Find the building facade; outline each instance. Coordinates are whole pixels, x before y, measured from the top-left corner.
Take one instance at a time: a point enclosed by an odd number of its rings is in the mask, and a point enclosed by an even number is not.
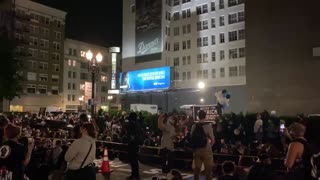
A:
[[[23,82],[23,94],[11,101],[7,110],[14,111],[24,111],[39,112],[39,108],[52,106],[61,107],[62,100],[63,70],[63,58],[65,27],[65,22],[66,12],[56,9],[28,0],[13,0],[15,15],[13,19],[14,23],[14,36],[17,43],[17,55],[23,60],[23,70],[20,75],[25,78]]]
[[[86,58],[86,51],[91,50],[95,55],[99,52],[103,55],[103,59],[101,63],[98,64],[98,71],[96,75],[95,82],[95,97],[96,109],[102,109],[105,111],[115,107],[118,109],[117,98],[108,94],[108,90],[112,89],[112,52],[111,50],[115,48],[108,48],[87,43],[75,40],[70,39],[66,39],[64,46],[64,63],[63,78],[63,110],[69,112],[75,112],[80,110],[85,111],[90,110],[90,107],[88,103],[89,99],[91,99],[92,85],[92,75],[90,70],[89,72],[89,62]],[[119,61],[120,55],[115,59]]]
[[[172,66],[173,76],[170,90],[164,93],[125,94],[124,98],[127,105],[131,103],[146,103],[158,104],[161,109],[171,111],[185,104],[211,104],[215,103],[214,92],[223,89],[228,89],[233,95],[233,103],[229,109],[233,111],[241,111],[246,110],[237,102],[242,102],[245,97],[243,89],[246,84],[245,8],[244,0],[162,0],[160,6],[141,0],[136,1],[130,0],[123,0],[123,50],[122,54],[123,58],[123,71],[127,71],[164,66]],[[146,37],[148,29],[146,30],[142,39],[139,34],[140,28],[144,25],[141,21],[141,17],[148,16],[143,13],[146,9],[157,8],[161,7],[161,10],[155,10],[149,14],[159,12],[161,26],[159,32],[160,46],[159,50],[160,56],[154,57],[150,56],[150,50],[148,55],[141,61],[141,55],[139,55],[140,47],[147,47],[154,43],[155,31],[149,33],[150,38]],[[197,87],[199,82],[205,83],[206,88],[198,92]],[[148,23],[156,22],[156,16],[152,15],[151,17],[145,18]],[[167,97],[167,101],[162,100]],[[204,102],[199,101],[204,98]]]

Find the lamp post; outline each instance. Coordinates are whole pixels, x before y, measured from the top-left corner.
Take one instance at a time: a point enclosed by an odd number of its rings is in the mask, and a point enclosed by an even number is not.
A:
[[[89,71],[91,71],[92,82],[92,86],[91,103],[90,101],[91,107],[91,116],[93,116],[95,112],[94,97],[95,99],[95,78],[96,72],[97,74],[99,70],[98,68],[98,64],[102,62],[103,57],[100,52],[97,53],[94,59],[93,55],[94,56],[90,49],[86,53],[86,58],[89,62]]]

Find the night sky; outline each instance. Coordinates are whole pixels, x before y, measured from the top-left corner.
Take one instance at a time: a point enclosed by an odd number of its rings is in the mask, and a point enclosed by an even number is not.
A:
[[[33,0],[35,1],[67,12],[66,27],[66,38],[69,38],[99,45],[106,46],[121,46],[122,42],[122,0]]]

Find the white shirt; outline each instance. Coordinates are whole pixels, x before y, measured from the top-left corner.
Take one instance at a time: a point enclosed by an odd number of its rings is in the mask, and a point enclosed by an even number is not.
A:
[[[263,121],[260,119],[256,120],[256,121],[254,125],[254,133],[259,133],[257,132],[262,133],[263,131]]]

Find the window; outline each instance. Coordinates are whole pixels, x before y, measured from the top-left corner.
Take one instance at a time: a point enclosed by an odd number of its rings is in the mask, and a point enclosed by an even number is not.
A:
[[[246,52],[245,47],[241,48],[239,48],[239,58],[242,58],[246,56],[246,54],[245,50]]]
[[[185,9],[187,10],[183,10],[182,13],[182,17],[183,19],[191,17],[191,10],[189,9]]]
[[[59,81],[59,76],[57,75],[52,75],[51,77],[51,81],[54,83],[58,83]]]
[[[182,65],[186,65],[186,56],[183,56],[182,61]]]
[[[180,4],[180,0],[173,0],[173,6],[176,6]]]
[[[182,33],[185,34],[186,34],[186,25],[183,25],[182,29]]]
[[[208,5],[206,4],[204,4],[196,7],[197,15],[199,15],[203,14],[208,13]]]
[[[60,60],[60,54],[56,53],[53,53],[52,55],[52,59],[54,60],[58,60],[56,61]]]
[[[232,31],[230,32],[229,33],[229,42],[236,41],[238,39],[237,36],[237,31]]]
[[[80,79],[83,80],[87,80],[88,76],[87,73],[81,73],[80,75]]]
[[[225,69],[224,68],[220,68],[220,76],[221,78],[225,77]]]
[[[235,67],[229,67],[229,77],[234,77],[238,76],[238,70],[237,66],[233,66]]]
[[[177,43],[174,43],[174,51],[179,51],[179,42],[175,42]]]
[[[224,50],[220,50],[220,60],[224,60],[225,58],[225,51]]]
[[[179,80],[179,72],[175,72],[174,75],[174,80]]]
[[[208,79],[208,70],[203,70],[203,79]]]
[[[39,63],[39,69],[42,70],[48,70],[48,63],[40,62]]]
[[[58,64],[53,64],[53,71],[58,72],[60,71],[60,65]]]
[[[202,62],[202,54],[198,54],[197,57],[197,64],[203,63]]]
[[[72,55],[72,48],[69,48],[68,51],[68,55]]]
[[[203,44],[201,45],[205,46],[208,46],[208,37],[203,37]]]
[[[68,71],[68,78],[72,78],[72,72],[70,71]]]
[[[211,11],[215,11],[215,2],[211,2]]]
[[[80,67],[84,69],[88,68],[88,64],[84,62],[80,62]]]
[[[243,29],[238,31],[239,35],[239,40],[241,40],[245,39],[245,30]]]
[[[229,17],[229,19],[228,23],[231,24],[237,23],[237,19],[238,21],[237,17],[237,13],[232,13],[234,14],[229,14],[228,19]]]
[[[54,31],[54,35],[56,39],[60,40],[61,38],[61,32]]]
[[[187,49],[191,49],[191,40],[187,40]]]
[[[39,32],[39,27],[38,26],[30,25],[30,33],[34,34],[38,34]]]
[[[47,82],[48,80],[48,74],[39,74],[39,81],[42,82]]]
[[[179,20],[180,16],[179,12],[174,12],[173,15],[173,20],[175,21]]]
[[[186,41],[183,41],[182,44],[183,47],[182,48],[184,51],[187,47],[187,45]]]
[[[72,60],[69,59],[68,62],[68,66],[71,66],[72,64]]]
[[[224,33],[220,33],[220,43],[225,43],[225,38]]]
[[[241,65],[243,66],[239,66],[239,76],[245,76],[246,72],[245,66]]]
[[[212,35],[211,38],[211,45],[215,45],[216,44],[215,35]]]
[[[191,24],[187,24],[187,33],[191,33]]]
[[[30,70],[31,69],[37,69],[37,63],[38,62],[29,60],[28,62]]]
[[[27,84],[27,93],[34,94],[35,94],[36,90],[36,85],[31,84]]]
[[[76,84],[74,83],[72,83],[72,89],[75,90],[76,90]]]
[[[228,0],[228,7],[236,6],[237,4],[237,0]]]
[[[186,72],[183,72],[182,75],[182,79],[183,81],[186,80],[187,77]]]
[[[60,43],[56,42],[53,42],[53,49],[58,50],[60,50]]]
[[[177,58],[174,58],[174,66],[179,66],[179,57],[175,57]]]
[[[49,17],[45,17],[45,24],[48,25],[50,24],[50,18]]]
[[[212,69],[211,73],[211,77],[212,79],[216,78],[216,69]]]
[[[202,70],[198,70],[197,73],[197,78],[200,79],[202,78]]]
[[[85,57],[86,56],[86,52],[84,51],[80,51],[80,55],[81,57]]]
[[[212,52],[211,55],[212,62],[215,62],[216,60],[216,53],[214,52]]]
[[[61,27],[61,21],[55,20],[56,22],[56,27],[59,28]]]
[[[41,59],[48,60],[49,56],[48,52],[46,51],[40,51],[39,54],[39,58]]]
[[[72,95],[72,101],[75,101],[75,95]]]
[[[49,41],[45,39],[41,39],[40,42],[40,47],[49,48]]]
[[[224,16],[220,16],[220,26],[224,26],[225,24],[224,20]]]
[[[71,88],[71,83],[68,83],[68,90],[72,89]]]
[[[165,45],[165,50],[170,51],[170,43],[166,42]]]
[[[233,49],[229,49],[229,59],[236,59],[238,55],[237,54],[237,48]]]
[[[207,63],[208,61],[208,53],[203,53],[202,57],[203,59],[203,63]]]
[[[201,38],[197,38],[197,47],[201,47],[202,45],[202,38],[200,37]]]
[[[166,30],[165,31],[167,36],[170,36],[170,27],[166,27]]]
[[[76,72],[71,73],[73,74],[73,78],[76,79]]]
[[[59,90],[58,86],[52,86],[51,89],[51,94],[54,95],[58,95],[59,93],[59,92],[58,88]]]
[[[77,50],[75,49],[73,49],[73,56],[77,56]]]
[[[35,49],[33,49],[29,48],[29,54],[33,57],[38,57],[38,51]]]
[[[175,27],[174,30],[174,36],[180,35],[179,34],[179,27]]]
[[[219,0],[219,9],[224,9],[224,0]]]
[[[216,26],[215,18],[212,18],[211,21],[211,28],[215,28]]]
[[[107,92],[107,86],[101,86],[101,92]]]
[[[135,13],[136,8],[135,5],[136,4],[134,4],[130,6],[131,13]]]
[[[238,22],[246,21],[245,20],[245,13],[243,10],[242,12],[238,12]]]
[[[182,0],[182,3],[187,3],[191,1],[192,0]]]
[[[28,72],[27,75],[27,80],[30,81],[36,81],[37,77],[37,74],[32,72]]]
[[[199,31],[208,29],[208,21],[206,20],[198,22],[197,23],[197,30]]]
[[[30,37],[30,42],[29,43],[30,45],[37,46],[38,44],[38,38],[32,37]]]
[[[47,94],[47,86],[42,85],[38,85],[38,92],[41,94]]]
[[[76,60],[73,60],[72,62],[72,66],[75,67],[76,65]]]
[[[191,80],[191,72],[187,72],[187,80]]]
[[[107,82],[107,76],[101,76],[101,82]]]
[[[49,29],[43,28],[40,29],[41,35],[48,37],[46,36],[49,36]]]
[[[71,95],[69,93],[67,96],[68,101],[71,101]]]
[[[166,15],[165,18],[167,21],[171,21],[171,13],[166,11]]]
[[[187,56],[187,64],[190,65],[191,63],[191,56]]]

